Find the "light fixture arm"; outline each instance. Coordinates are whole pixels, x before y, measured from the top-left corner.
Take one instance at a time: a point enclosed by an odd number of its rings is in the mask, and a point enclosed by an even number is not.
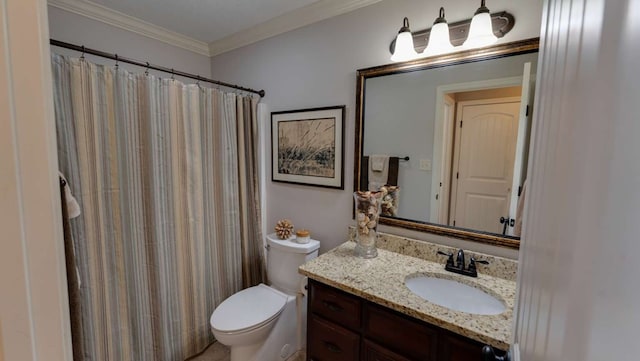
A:
[[[481,0],[481,5],[476,11],[474,15],[476,15],[482,13],[490,13],[490,11],[486,6],[486,2],[485,0]]]
[[[514,28],[515,18],[511,13],[504,11],[490,14],[493,24],[493,30],[496,37],[501,38]],[[455,46],[461,45],[467,37],[471,21],[471,18],[449,24],[451,43]],[[420,30],[412,33],[416,51],[421,52],[426,48],[426,39],[428,39],[431,28]],[[393,40],[390,45],[390,52],[392,55],[395,48],[395,40]],[[444,15],[444,10],[439,14]],[[484,5],[484,0],[481,6]]]
[[[401,34],[399,33],[407,32],[411,32],[409,24],[409,20],[408,17],[404,17],[403,21],[403,25],[400,29],[398,33]]]
[[[409,21],[406,16],[403,20],[403,25],[400,29],[396,38],[393,42],[398,44],[397,48],[394,47],[394,52],[392,53],[391,60],[395,62],[398,61],[404,61],[412,59],[419,55],[415,52],[415,46],[413,40],[413,36],[410,30],[409,25]]]
[[[443,7],[441,7],[439,11],[439,17],[434,21],[434,25],[440,23],[447,23],[447,22],[445,18],[445,11]]]

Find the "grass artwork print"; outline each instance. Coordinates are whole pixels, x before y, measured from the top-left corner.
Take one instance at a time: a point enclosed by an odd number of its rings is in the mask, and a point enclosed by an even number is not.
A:
[[[272,181],[343,189],[343,185],[344,105],[335,107],[319,108],[277,112],[272,113]]]
[[[336,118],[324,118],[293,121],[283,121],[278,123],[278,172],[284,174],[334,178],[335,174],[335,134]]]

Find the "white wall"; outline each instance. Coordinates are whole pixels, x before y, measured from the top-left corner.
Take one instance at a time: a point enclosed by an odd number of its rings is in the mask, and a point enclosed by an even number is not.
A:
[[[471,17],[480,3],[475,0],[460,0],[440,3],[421,0],[386,0],[376,4],[256,43],[213,58],[211,64],[213,77],[267,90],[264,102],[274,111],[346,104],[345,191],[333,190],[279,183],[268,181],[266,186],[267,210],[267,229],[271,229],[279,218],[291,217],[296,225],[310,228],[312,236],[322,241],[321,251],[325,251],[343,242],[347,235],[347,226],[351,224],[353,180],[354,125],[356,69],[389,63],[389,45],[399,30],[404,16],[409,16],[413,30],[430,27],[436,17],[440,6],[445,4],[447,19],[451,22]],[[527,1],[491,0],[488,5],[492,11],[508,10],[516,16],[515,28],[500,42],[507,42],[539,36],[542,1]],[[516,251],[485,247],[463,242],[466,248],[517,258]],[[424,239],[435,240],[439,237],[396,229],[385,229],[386,232],[416,235]],[[263,151],[269,152],[269,143]],[[266,174],[270,180],[270,171]]]
[[[147,61],[154,64],[189,72],[206,77],[210,77],[210,58],[178,47],[100,22],[86,17],[51,6],[48,9],[50,37],[54,39],[107,52],[142,61]],[[79,57],[81,53],[57,47],[52,47],[53,52]],[[115,64],[113,60],[95,57],[87,56],[91,61],[103,64]],[[121,64],[122,68],[137,71],[144,71],[144,69],[126,64]],[[164,77],[171,76],[165,73],[155,73]]]

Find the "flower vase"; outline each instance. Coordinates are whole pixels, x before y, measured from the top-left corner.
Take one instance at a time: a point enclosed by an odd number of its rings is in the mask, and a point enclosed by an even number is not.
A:
[[[377,256],[376,239],[377,233],[376,231],[381,209],[381,202],[382,192],[371,192],[367,191],[363,192],[354,192],[356,220],[356,244],[354,252],[357,257],[366,258],[373,258]]]

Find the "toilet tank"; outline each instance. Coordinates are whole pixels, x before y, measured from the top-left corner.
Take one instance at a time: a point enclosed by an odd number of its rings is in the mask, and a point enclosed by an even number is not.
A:
[[[321,242],[312,239],[307,243],[302,244],[295,242],[295,236],[288,240],[281,240],[274,234],[267,235],[267,274],[270,285],[281,291],[294,296],[301,288],[304,277],[298,273],[299,266],[318,256],[318,250]]]

